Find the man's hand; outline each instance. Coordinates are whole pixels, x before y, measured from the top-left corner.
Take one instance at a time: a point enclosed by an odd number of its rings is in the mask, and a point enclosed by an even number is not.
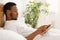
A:
[[[48,31],[48,28],[47,27],[52,25],[44,25],[40,27],[37,29],[38,34],[42,35]]]
[[[27,40],[33,40],[35,36],[39,34],[42,35],[47,32],[49,28],[51,25],[44,25],[40,27],[34,32],[25,38],[27,38]]]

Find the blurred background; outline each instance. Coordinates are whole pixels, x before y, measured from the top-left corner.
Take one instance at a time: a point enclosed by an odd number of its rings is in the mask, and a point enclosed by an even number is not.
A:
[[[42,25],[47,24],[53,24],[55,28],[60,29],[60,0],[34,0],[37,2],[41,1],[41,2],[50,4],[49,5],[48,10],[49,8],[49,14],[48,15],[42,14],[40,14],[38,21],[37,28]],[[30,1],[35,1],[33,0],[0,0],[0,4],[4,4],[8,2],[15,2],[17,5],[19,16],[19,18],[17,19],[19,19],[23,16],[25,15],[23,14],[25,10],[26,6],[26,4]]]

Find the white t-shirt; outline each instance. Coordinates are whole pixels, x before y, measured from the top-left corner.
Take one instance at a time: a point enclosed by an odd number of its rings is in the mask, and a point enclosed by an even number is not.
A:
[[[4,28],[8,30],[11,30],[17,32],[22,35],[26,37],[27,36],[34,32],[35,31],[37,30],[27,26],[24,21],[23,18],[20,18],[20,20],[14,20],[6,21],[5,26]]]
[[[17,33],[13,31],[7,30],[0,30],[0,40],[28,40],[26,39],[21,35],[20,35]]]

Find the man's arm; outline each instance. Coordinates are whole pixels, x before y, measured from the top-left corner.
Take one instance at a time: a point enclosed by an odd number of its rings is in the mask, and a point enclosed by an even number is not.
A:
[[[39,34],[38,32],[40,31],[36,31],[34,32],[25,38],[27,38],[27,40],[33,40],[35,36]]]
[[[46,28],[47,25],[44,25],[39,28],[34,32],[25,38],[27,38],[27,40],[33,40],[35,36],[39,34],[42,35],[44,34],[44,31],[46,31],[47,26]]]

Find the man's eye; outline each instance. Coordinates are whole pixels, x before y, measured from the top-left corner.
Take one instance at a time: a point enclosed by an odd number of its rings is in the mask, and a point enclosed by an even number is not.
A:
[[[16,12],[18,11],[14,11],[12,12]]]

